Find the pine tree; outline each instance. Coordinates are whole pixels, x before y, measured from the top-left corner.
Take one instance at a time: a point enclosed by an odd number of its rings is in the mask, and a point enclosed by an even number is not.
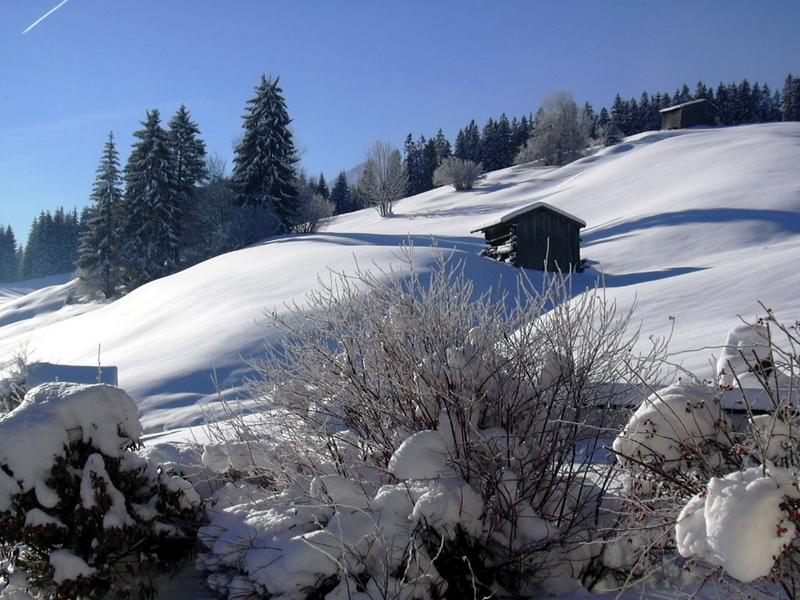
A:
[[[481,139],[480,132],[476,123],[473,119],[464,130],[460,131],[456,141],[455,156],[463,160],[469,160],[478,163],[481,159],[481,148],[480,150]]]
[[[785,121],[800,121],[800,78],[794,77],[790,74],[786,78],[783,90],[782,113],[782,119]]]
[[[426,143],[424,136],[420,136],[419,143],[414,141],[411,133],[406,136],[404,147],[405,156],[404,160],[409,181],[408,190],[408,195],[414,195],[426,191],[424,177],[424,169],[422,151]]]
[[[754,122],[754,115],[751,86],[748,80],[744,79],[736,88],[736,113],[735,122],[739,124],[750,123]]]
[[[180,239],[179,249],[197,243],[195,232],[202,217],[198,214],[196,198],[197,186],[203,182],[207,175],[206,162],[206,145],[200,137],[200,131],[197,124],[193,122],[187,108],[182,104],[169,122],[168,136],[174,171],[174,180],[177,198],[176,232]],[[181,261],[180,255],[175,256],[176,265]]]
[[[349,185],[348,185],[345,171],[341,171],[335,181],[330,196],[330,201],[335,205],[335,214],[343,214],[355,210],[352,200]]]
[[[500,134],[499,129],[499,123],[490,118],[484,126],[480,140],[480,160],[485,171],[492,171],[501,168],[502,162]]]
[[[437,168],[446,159],[452,155],[452,148],[450,142],[444,134],[440,127],[434,139],[436,150]]]
[[[175,179],[175,165],[167,132],[161,126],[159,110],[148,111],[142,129],[133,134],[139,141],[134,144],[124,175],[126,186],[124,205],[125,230],[122,254],[125,258],[124,265],[124,279],[129,289],[174,272],[178,267],[178,251],[180,246],[179,225],[181,201]]]
[[[278,80],[262,76],[261,83],[256,89],[256,96],[248,102],[243,125],[244,132],[241,140],[236,147],[232,180],[242,204],[269,208],[275,212],[284,230],[290,230],[296,215],[297,205],[297,192],[295,181],[297,157],[292,134],[289,126],[291,122]],[[262,234],[273,233],[266,231]]]
[[[121,208],[123,197],[119,158],[114,141],[113,133],[110,133],[105,145],[91,196],[93,204],[83,220],[85,224],[85,231],[81,237],[78,264],[79,276],[85,282],[100,289],[106,298],[110,298],[115,294],[120,282],[120,260]]]
[[[530,137],[531,131],[529,122],[526,116],[524,116],[517,122],[516,118],[512,119],[511,129],[512,127],[511,143],[515,157]]]
[[[15,235],[10,225],[3,228],[0,225],[0,281],[8,282],[16,280],[18,277],[17,258],[16,254],[17,250],[17,244]]]
[[[626,105],[618,93],[615,97],[610,113],[611,115],[611,121],[610,128],[614,128],[626,135],[627,119],[627,109]]]
[[[438,166],[438,154],[436,141],[432,138],[423,143],[424,138],[421,138],[418,147],[422,148],[421,153],[419,181],[420,179],[421,188],[418,193],[427,191],[433,189],[433,176],[435,171]]]
[[[315,185],[316,193],[317,193],[327,200],[330,200],[330,191],[329,189],[323,173],[320,173],[319,177]]]

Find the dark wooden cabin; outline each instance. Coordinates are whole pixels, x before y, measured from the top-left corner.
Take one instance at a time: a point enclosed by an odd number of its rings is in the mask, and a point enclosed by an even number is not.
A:
[[[537,202],[507,214],[496,221],[473,231],[484,233],[488,245],[481,255],[521,267],[539,270],[558,271],[581,270],[580,255],[580,229],[587,225],[583,220],[543,202]]]
[[[702,125],[717,125],[717,110],[715,105],[707,99],[699,99],[663,109],[660,111],[661,117],[661,130],[679,129]]]

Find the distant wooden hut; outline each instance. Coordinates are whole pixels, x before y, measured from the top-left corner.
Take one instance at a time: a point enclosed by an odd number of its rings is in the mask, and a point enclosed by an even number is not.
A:
[[[580,253],[580,229],[587,225],[584,221],[570,214],[544,202],[536,202],[509,213],[497,220],[473,231],[484,233],[488,246],[482,253],[485,256],[521,267],[539,270],[559,271],[581,270]]]
[[[717,108],[713,103],[706,99],[699,99],[666,108],[660,111],[661,117],[661,130],[681,129],[701,125],[717,125]]]

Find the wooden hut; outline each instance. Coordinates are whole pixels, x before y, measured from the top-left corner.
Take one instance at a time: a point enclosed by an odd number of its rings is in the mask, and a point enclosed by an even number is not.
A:
[[[699,99],[663,109],[660,111],[661,117],[661,130],[681,129],[701,125],[717,125],[717,110],[715,105],[707,99]]]
[[[570,214],[544,202],[536,202],[504,215],[500,219],[472,231],[484,233],[488,245],[482,255],[517,266],[538,270],[557,271],[581,270],[580,255],[580,229],[587,225],[584,221]]]

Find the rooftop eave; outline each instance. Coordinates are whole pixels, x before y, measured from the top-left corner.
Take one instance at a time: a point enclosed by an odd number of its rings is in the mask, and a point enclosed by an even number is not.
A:
[[[545,202],[536,202],[525,206],[505,214],[499,218],[490,223],[485,224],[480,227],[473,230],[470,233],[482,232],[491,227],[506,223],[528,212],[539,209],[545,209],[559,214],[580,225],[580,229],[586,227],[586,222],[571,214]]]

